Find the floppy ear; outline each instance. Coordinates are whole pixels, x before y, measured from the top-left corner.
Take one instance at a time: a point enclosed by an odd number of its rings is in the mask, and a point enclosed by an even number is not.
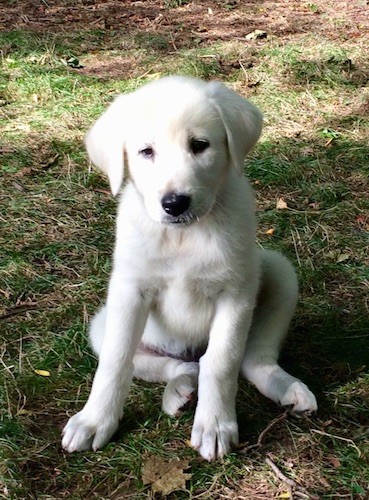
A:
[[[238,94],[219,82],[210,82],[208,85],[208,94],[213,103],[220,114],[225,126],[230,154],[233,165],[240,174],[242,172],[244,160],[247,154],[256,143],[260,136],[262,128],[263,117],[261,111],[249,101],[243,98]]]
[[[111,190],[113,195],[117,195],[123,181],[124,173],[124,150],[125,132],[127,120],[129,95],[120,95],[113,102],[95,123],[86,135],[85,143],[88,154],[93,163],[108,175]]]

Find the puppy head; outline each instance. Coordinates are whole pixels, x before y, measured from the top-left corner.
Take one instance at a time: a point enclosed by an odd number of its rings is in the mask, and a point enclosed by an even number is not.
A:
[[[250,103],[217,81],[208,83],[187,77],[166,77],[144,86],[134,93],[119,96],[96,122],[87,135],[86,140],[87,151],[93,163],[107,173],[113,195],[118,193],[122,182],[125,163],[129,170],[130,178],[141,195],[147,212],[154,221],[171,224],[188,223],[199,219],[211,211],[227,170],[232,167],[241,173],[245,156],[257,141],[261,131],[262,121],[261,113]]]

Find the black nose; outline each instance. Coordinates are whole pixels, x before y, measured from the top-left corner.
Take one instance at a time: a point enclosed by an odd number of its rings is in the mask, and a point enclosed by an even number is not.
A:
[[[189,196],[172,193],[164,195],[161,200],[161,204],[165,212],[170,215],[176,217],[182,214],[189,208],[191,199]]]

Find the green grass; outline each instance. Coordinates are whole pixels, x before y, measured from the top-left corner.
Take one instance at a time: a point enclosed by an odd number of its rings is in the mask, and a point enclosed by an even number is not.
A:
[[[96,29],[89,31],[39,35],[24,31],[0,32],[0,45],[3,49],[0,79],[1,174],[0,255],[0,359],[2,364],[0,394],[0,496],[7,498],[126,498],[149,498],[151,488],[142,484],[141,471],[147,455],[188,458],[192,477],[185,490],[172,494],[170,498],[273,498],[289,490],[264,461],[269,455],[282,471],[304,488],[306,498],[366,498],[369,485],[369,415],[368,340],[369,229],[368,142],[369,138],[367,72],[369,60],[363,39],[330,39],[307,33],[291,36],[272,36],[260,43],[226,42],[186,45],[175,51],[168,33],[131,33]],[[111,264],[116,203],[107,193],[107,181],[89,167],[82,140],[87,128],[117,93],[131,90],[157,76],[174,72],[224,80],[260,106],[267,119],[262,139],[248,160],[247,171],[256,193],[259,223],[258,244],[281,250],[293,260],[299,273],[301,298],[282,357],[282,364],[310,385],[318,396],[320,411],[314,420],[283,419],[268,431],[261,446],[244,455],[234,452],[221,462],[206,464],[186,443],[190,435],[193,413],[189,411],[176,421],[161,413],[162,385],[135,382],[127,403],[124,420],[112,443],[97,453],[88,452],[68,455],[60,448],[60,432],[69,415],[81,408],[88,395],[96,363],[85,338],[88,319],[104,298]],[[237,406],[241,440],[251,445],[281,410],[241,380]],[[88,71],[100,63],[118,65],[122,47],[130,47],[130,77]],[[85,68],[73,69],[66,62],[71,57],[77,58]],[[237,7],[220,1],[225,16]],[[275,208],[279,197],[288,202],[286,211]],[[192,2],[166,2],[167,9],[180,7]],[[36,374],[39,369],[51,372],[49,378]]]

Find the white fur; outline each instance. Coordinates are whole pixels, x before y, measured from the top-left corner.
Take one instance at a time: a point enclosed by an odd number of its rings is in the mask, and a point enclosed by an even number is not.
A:
[[[133,376],[146,380],[167,382],[163,400],[163,410],[176,416],[184,404],[193,398],[198,388],[198,399],[191,439],[192,444],[207,461],[221,457],[238,441],[235,402],[239,370],[264,394],[279,404],[291,406],[293,412],[315,411],[317,407],[315,397],[304,384],[285,372],[277,364],[278,354],[297,300],[297,282],[293,268],[285,258],[274,252],[258,250],[255,244],[254,209],[252,193],[246,179],[240,175],[245,157],[260,135],[263,116],[252,104],[218,82],[208,83],[186,77],[168,77],[144,86],[136,92],[118,97],[93,126],[86,138],[87,150],[93,162],[107,173],[113,194],[120,192],[124,166],[128,169],[128,182],[122,192],[117,221],[114,261],[106,304],[92,320],[90,334],[93,349],[99,356],[99,364],[88,400],[84,408],[69,420],[64,430],[63,447],[68,451],[100,448],[108,442],[122,418],[124,404]],[[190,207],[181,215],[168,214],[161,203],[167,193],[183,194],[191,198]],[[209,145],[201,152],[191,150],[192,139],[207,140]],[[202,349],[204,353],[198,362],[187,358]]]

